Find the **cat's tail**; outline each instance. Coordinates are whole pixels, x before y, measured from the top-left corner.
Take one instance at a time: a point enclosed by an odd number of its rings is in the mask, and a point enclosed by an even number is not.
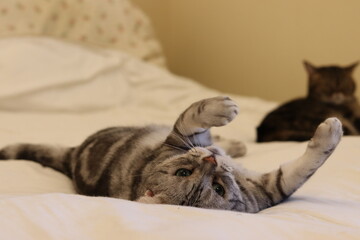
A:
[[[71,158],[74,148],[47,145],[37,144],[25,144],[21,143],[19,144],[12,144],[0,149],[0,160],[18,159],[24,160],[28,160],[33,161],[39,163],[44,166],[52,168],[65,174],[71,178],[71,168],[70,164],[71,162]]]

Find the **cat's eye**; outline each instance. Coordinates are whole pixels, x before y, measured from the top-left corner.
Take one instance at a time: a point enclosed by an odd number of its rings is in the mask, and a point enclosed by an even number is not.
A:
[[[218,194],[223,197],[225,193],[225,190],[223,186],[216,182],[214,182],[212,186],[213,190]]]
[[[185,177],[190,176],[192,173],[192,171],[188,169],[182,168],[180,169],[178,169],[175,174],[176,176]]]

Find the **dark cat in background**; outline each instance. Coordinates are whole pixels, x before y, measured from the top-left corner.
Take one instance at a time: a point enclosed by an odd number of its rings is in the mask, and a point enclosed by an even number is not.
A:
[[[305,141],[309,140],[319,123],[330,117],[337,117],[342,122],[344,129],[344,135],[358,135],[360,132],[360,106],[354,94],[356,86],[352,74],[358,63],[357,62],[349,66],[343,67],[333,65],[329,66],[316,67],[304,60],[304,64],[308,75],[308,93],[306,97],[297,99],[284,103],[277,108],[266,115],[257,129],[257,142],[280,141]]]

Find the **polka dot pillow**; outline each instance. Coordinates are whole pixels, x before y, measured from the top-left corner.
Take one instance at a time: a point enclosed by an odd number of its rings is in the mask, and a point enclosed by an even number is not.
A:
[[[54,37],[76,42],[121,50],[136,56],[146,61],[154,63],[163,66],[165,61],[159,42],[155,37],[149,19],[136,7],[128,0],[0,0],[0,37],[27,35],[42,35]]]

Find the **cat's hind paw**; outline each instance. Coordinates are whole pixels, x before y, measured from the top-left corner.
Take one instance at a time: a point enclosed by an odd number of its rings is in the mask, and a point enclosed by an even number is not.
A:
[[[330,155],[334,150],[340,141],[343,134],[342,126],[341,121],[334,117],[333,118],[329,118],[327,119],[322,123],[318,126],[313,137],[310,141],[308,146],[313,149],[316,148],[320,150],[325,154]]]
[[[235,158],[241,157],[245,155],[247,151],[246,145],[242,142],[234,140],[229,142],[229,146],[227,147],[226,152],[230,157]]]
[[[222,148],[226,153],[228,155],[233,158],[236,158],[241,157],[245,155],[247,151],[247,147],[246,146],[243,142],[236,140],[230,139],[226,139],[219,136],[214,136],[213,138],[214,144]]]

